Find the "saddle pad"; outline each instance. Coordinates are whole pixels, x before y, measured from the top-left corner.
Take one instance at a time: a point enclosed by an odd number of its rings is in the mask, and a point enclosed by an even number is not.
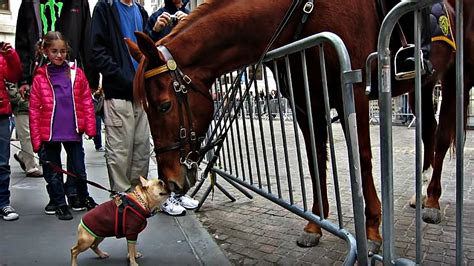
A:
[[[432,36],[432,42],[439,41],[443,41],[450,45],[454,49],[452,50],[456,50],[456,46],[454,38],[452,32],[452,27],[449,15],[446,9],[446,6],[442,3],[438,3],[433,5],[431,10],[430,21]]]

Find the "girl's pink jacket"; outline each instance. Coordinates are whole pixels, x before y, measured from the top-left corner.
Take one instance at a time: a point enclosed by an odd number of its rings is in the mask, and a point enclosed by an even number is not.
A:
[[[52,125],[56,103],[54,91],[48,75],[47,64],[37,69],[33,81],[30,98],[29,109],[30,134],[34,152],[38,152],[43,141],[50,141],[52,136]],[[76,132],[81,134],[86,133],[90,138],[96,135],[96,128],[95,115],[93,106],[92,97],[88,82],[82,70],[77,67],[75,63],[69,63],[70,67],[70,76],[73,83],[73,98],[75,118]]]
[[[21,77],[22,71],[20,59],[17,53],[13,48],[6,54],[0,54],[0,115],[10,115],[12,112],[11,104],[9,98],[9,94],[5,85],[5,80],[14,83],[18,81]]]

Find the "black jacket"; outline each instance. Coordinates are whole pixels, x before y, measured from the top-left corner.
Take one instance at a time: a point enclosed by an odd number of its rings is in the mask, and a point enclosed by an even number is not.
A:
[[[187,1],[183,1],[183,6],[179,9],[177,9],[172,0],[165,0],[165,3],[163,7],[162,7],[152,14],[148,20],[145,30],[145,31],[155,42],[159,40],[170,33],[173,27],[169,26],[164,27],[160,32],[156,32],[152,30],[156,22],[158,17],[163,13],[166,12],[172,15],[176,13],[177,11],[181,11],[189,15],[189,11],[186,7]]]
[[[88,0],[60,0],[63,4],[62,10],[55,23],[55,30],[61,32],[67,39],[70,47],[69,60],[77,60],[79,65],[85,72],[88,80],[92,88],[97,88],[99,80],[99,74],[90,66],[90,43],[89,39],[91,18]],[[33,72],[35,65],[36,44],[40,38],[44,35],[44,26],[49,32],[52,28],[50,19],[47,20],[48,25],[44,25],[41,18],[41,11],[40,4],[44,4],[48,0],[23,0],[20,6],[18,15],[15,42],[15,47],[20,57],[23,68],[23,74],[19,84],[31,84]],[[46,17],[50,17],[50,10],[46,9]]]
[[[104,91],[106,99],[116,99],[133,100],[133,80],[135,71],[129,51],[120,28],[120,17],[114,0],[99,0],[94,9],[91,26],[91,31],[92,53],[93,57],[92,62],[94,66],[102,75],[102,87]],[[149,15],[142,6],[137,4],[140,10],[142,16],[144,29]]]

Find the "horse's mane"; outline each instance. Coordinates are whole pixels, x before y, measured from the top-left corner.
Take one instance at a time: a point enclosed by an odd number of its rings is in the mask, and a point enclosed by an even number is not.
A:
[[[149,62],[149,60],[144,56],[143,55],[141,59],[134,78],[133,85],[133,94],[134,102],[137,104],[141,104],[145,110],[148,108],[148,104],[146,96],[145,87],[145,81],[144,74]]]

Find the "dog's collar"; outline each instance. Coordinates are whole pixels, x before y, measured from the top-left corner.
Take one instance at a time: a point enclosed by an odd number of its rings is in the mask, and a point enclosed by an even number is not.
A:
[[[152,210],[151,210],[146,202],[136,190],[135,189],[132,193],[137,200],[145,209],[151,213],[152,213]]]

